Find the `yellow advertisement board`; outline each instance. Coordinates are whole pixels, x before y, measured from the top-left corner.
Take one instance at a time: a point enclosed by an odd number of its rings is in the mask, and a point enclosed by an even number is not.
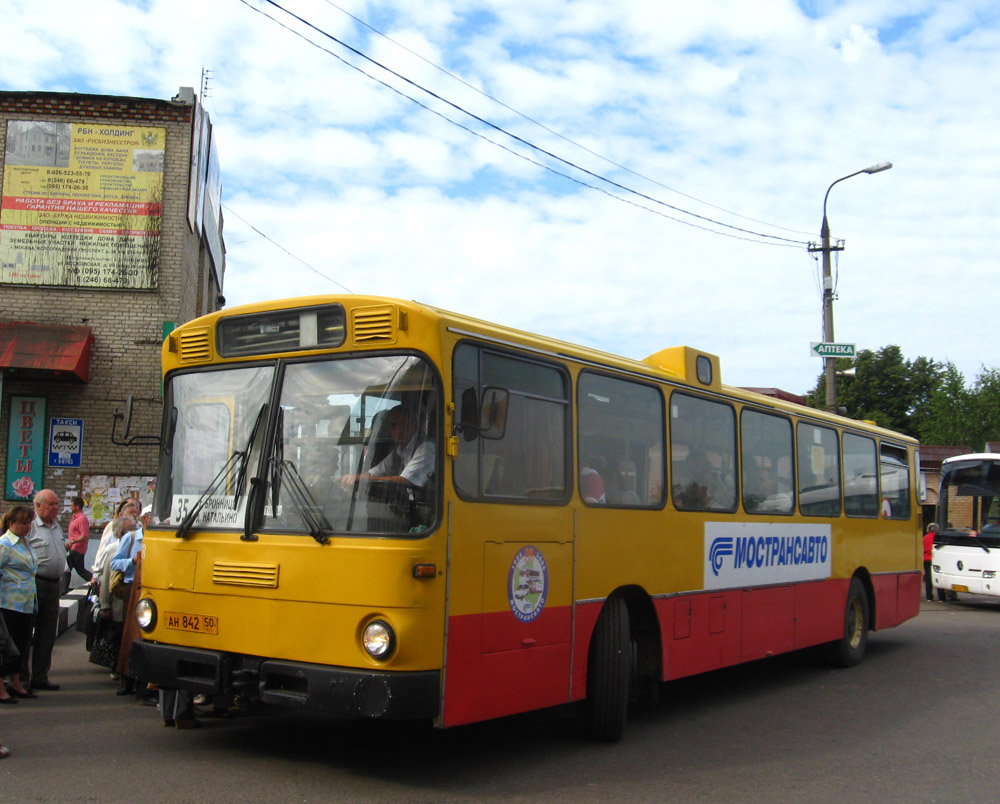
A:
[[[138,289],[155,289],[159,265],[166,132],[165,128],[97,123],[57,123],[34,121],[9,121],[7,127],[2,196],[0,200],[0,282],[8,283]]]

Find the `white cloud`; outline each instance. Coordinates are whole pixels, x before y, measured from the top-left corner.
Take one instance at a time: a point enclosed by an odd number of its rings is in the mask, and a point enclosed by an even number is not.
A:
[[[855,64],[863,60],[867,56],[874,56],[881,53],[876,31],[866,29],[859,25],[851,25],[847,37],[840,42],[840,50],[845,61],[849,64]]]
[[[996,344],[966,320],[998,308],[996,185],[1000,83],[1000,12],[988,0],[855,0],[808,4],[809,14],[791,0],[717,0],[692,4],[621,3],[609,0],[407,0],[386,4],[337,2],[405,46],[582,146],[563,140],[370,31],[324,0],[288,0],[284,4],[329,33],[460,106],[588,169],[666,202],[744,228],[804,241],[817,240],[824,192],[833,180],[883,159],[897,164],[891,172],[853,178],[831,190],[828,211],[834,237],[843,237],[835,318],[837,338],[873,349],[897,342],[906,355],[954,361],[970,380],[985,365],[1000,365]],[[227,296],[230,303],[348,289],[411,298],[639,358],[682,342],[720,354],[725,382],[806,391],[822,368],[807,348],[822,332],[815,260],[804,249],[763,246],[673,222],[679,213],[627,194],[654,214],[554,175],[455,127],[250,10],[263,2],[14,0],[4,12],[5,56],[0,62],[0,88],[171,97],[182,84],[198,87],[203,66],[213,71],[207,105],[218,133],[226,204]],[[476,131],[590,185],[600,181],[526,148],[395,78],[380,78]],[[379,71],[313,31],[310,38],[360,68]],[[264,241],[236,217],[244,217],[286,250]],[[620,169],[590,152],[598,152],[644,177]]]

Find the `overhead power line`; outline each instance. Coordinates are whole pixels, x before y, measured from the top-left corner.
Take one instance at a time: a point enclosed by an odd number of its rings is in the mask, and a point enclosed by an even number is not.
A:
[[[351,68],[454,125],[522,159],[562,177],[605,194],[615,199],[682,224],[720,235],[762,244],[796,248],[807,246],[807,242],[759,232],[725,223],[660,200],[589,170],[543,148],[483,118],[382,64],[358,49],[346,43],[298,15],[286,9],[274,0],[263,1],[320,35],[334,42],[358,57],[464,115],[532,150],[621,191],[675,212],[730,231],[721,231],[664,213],[557,170],[551,166],[516,151],[453,119],[359,67],[245,0],[240,0],[244,5]]]
[[[329,281],[348,292],[353,294],[355,292],[340,282],[327,275],[290,251],[237,213],[227,204],[223,203],[222,207],[260,236],[290,257],[321,277]]]
[[[541,129],[605,162],[630,174],[683,197],[738,218],[788,232],[812,236],[813,233],[786,227],[751,217],[712,203],[677,189],[626,166],[582,144],[515,108],[436,63],[389,36],[363,19],[351,13],[331,0],[323,0],[328,4],[370,31],[475,92]]]

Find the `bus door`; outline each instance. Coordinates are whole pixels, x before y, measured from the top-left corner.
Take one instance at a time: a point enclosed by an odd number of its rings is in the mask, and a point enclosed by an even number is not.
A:
[[[448,615],[444,681],[444,725],[454,725],[567,702],[569,696],[573,583],[573,517],[570,505],[570,378],[561,367],[462,343],[455,349],[454,374],[456,436],[452,440],[451,478],[454,491],[446,515],[449,538]]]

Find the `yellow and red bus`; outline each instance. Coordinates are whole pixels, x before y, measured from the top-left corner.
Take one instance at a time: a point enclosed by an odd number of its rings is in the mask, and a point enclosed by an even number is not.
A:
[[[847,667],[862,659],[870,631],[894,626],[917,614],[921,591],[922,545],[917,498],[918,444],[904,435],[721,384],[719,358],[685,346],[666,349],[639,362],[407,301],[351,295],[273,301],[217,312],[177,327],[163,343],[164,415],[153,520],[144,540],[143,595],[136,612],[143,633],[130,654],[136,675],[165,687],[358,718],[425,718],[446,727],[577,702],[592,737],[613,741],[621,736],[629,704],[667,680],[819,645],[835,663]]]

